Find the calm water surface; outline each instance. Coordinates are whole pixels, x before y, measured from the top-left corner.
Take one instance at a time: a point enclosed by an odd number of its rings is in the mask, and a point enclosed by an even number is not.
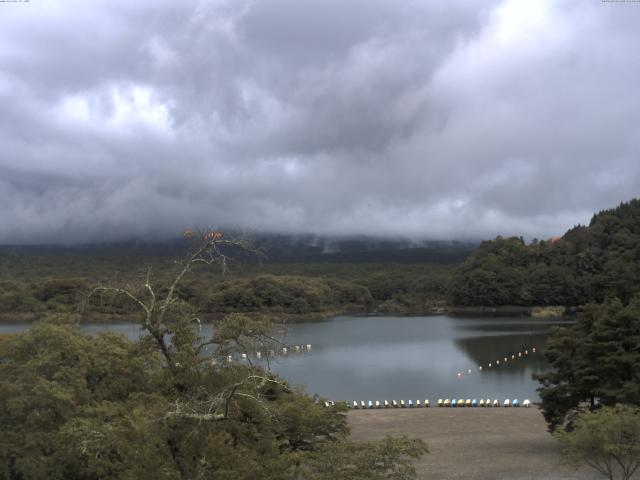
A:
[[[548,366],[540,352],[544,346],[550,326],[571,324],[569,319],[500,318],[457,318],[445,316],[413,317],[372,317],[338,317],[328,321],[290,325],[287,330],[285,340],[289,344],[312,344],[312,352],[279,357],[271,364],[272,369],[293,383],[304,385],[308,393],[317,393],[336,400],[414,399],[461,398],[523,398],[537,399],[536,389],[539,384],[531,379],[532,374],[544,372]],[[91,333],[107,329],[121,332],[133,339],[140,335],[140,328],[134,324],[86,324],[81,328]],[[25,329],[25,324],[0,325],[0,333]],[[535,346],[537,353],[531,352]]]

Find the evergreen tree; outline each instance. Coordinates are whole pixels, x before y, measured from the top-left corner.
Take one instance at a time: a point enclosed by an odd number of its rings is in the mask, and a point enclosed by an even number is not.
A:
[[[617,298],[608,299],[602,304],[593,304],[586,306],[577,318],[577,323],[569,328],[554,328],[545,348],[545,355],[551,366],[551,372],[536,376],[541,384],[539,391],[543,413],[551,430],[570,424],[580,410],[587,407],[592,409],[599,405],[614,405],[618,403],[640,405],[640,300],[639,295],[625,305]]]

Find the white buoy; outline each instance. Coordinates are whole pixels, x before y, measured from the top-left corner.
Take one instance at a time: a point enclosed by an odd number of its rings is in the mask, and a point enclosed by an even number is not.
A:
[[[511,355],[511,359],[515,359],[515,356],[513,355]]]
[[[532,349],[533,354],[534,353],[536,352],[536,348],[534,346]]]
[[[490,369],[492,367],[492,363],[489,363],[488,366]]]
[[[481,372],[483,368],[484,367],[480,366],[478,368]]]
[[[472,373],[472,370],[470,369],[468,369],[467,373],[470,374]]]
[[[458,379],[459,378],[463,375],[459,372],[457,374]]]
[[[520,352],[518,352],[518,357],[521,357],[522,355],[522,353]]]
[[[501,364],[500,363],[499,359],[498,361],[497,359],[495,363],[497,364],[495,365],[497,365]]]
[[[508,361],[507,357],[504,357],[504,362],[507,362]]]

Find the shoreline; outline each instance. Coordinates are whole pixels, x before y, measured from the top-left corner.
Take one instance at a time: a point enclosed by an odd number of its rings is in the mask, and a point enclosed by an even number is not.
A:
[[[352,309],[336,310],[298,314],[267,312],[238,312],[249,316],[262,315],[277,317],[285,323],[309,323],[325,321],[342,316],[368,317],[373,316],[408,317],[424,316],[481,317],[513,317],[540,318],[557,318],[575,314],[575,307],[551,306],[505,306],[491,307],[483,306],[461,307],[442,306],[424,310],[384,311],[360,311]],[[49,319],[61,323],[79,324],[102,323],[135,323],[136,312],[124,314],[101,314],[93,312],[86,314],[74,312],[2,312],[0,316],[0,324],[25,323],[33,323]],[[226,316],[229,312],[202,313],[202,318],[208,321]]]

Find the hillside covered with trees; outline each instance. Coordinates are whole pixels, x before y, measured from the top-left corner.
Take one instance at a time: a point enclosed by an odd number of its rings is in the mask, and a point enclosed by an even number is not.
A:
[[[453,305],[472,306],[483,305],[490,306],[513,305],[527,306],[536,305],[553,305],[576,306],[594,302],[599,303],[609,296],[616,296],[625,303],[636,293],[640,292],[640,199],[634,199],[615,208],[602,211],[594,215],[588,226],[577,226],[569,230],[560,238],[539,241],[535,240],[527,245],[521,237],[503,238],[483,242],[454,273],[451,285],[450,298]]]

